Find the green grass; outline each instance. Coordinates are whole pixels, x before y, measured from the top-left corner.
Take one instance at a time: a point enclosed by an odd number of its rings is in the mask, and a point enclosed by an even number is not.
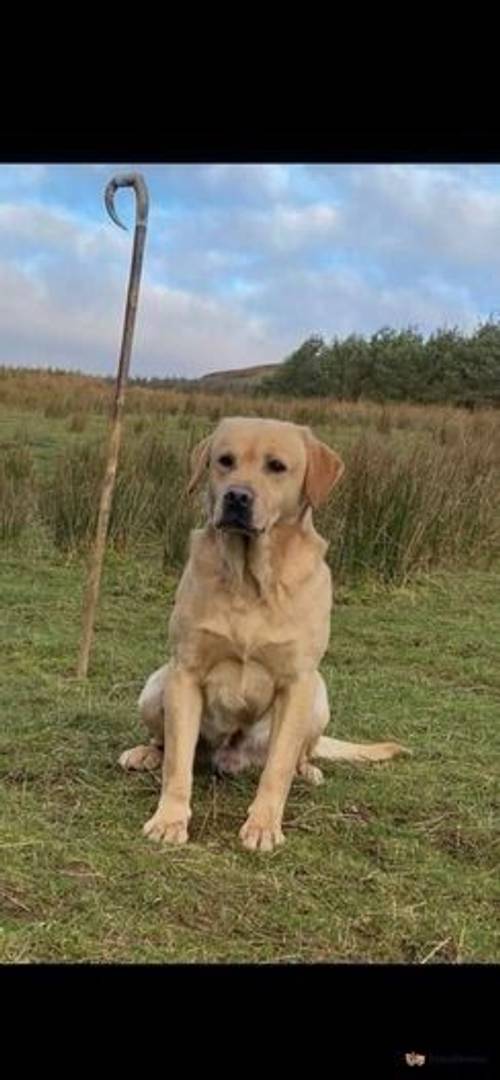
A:
[[[155,808],[159,787],[158,776],[125,776],[116,764],[119,752],[141,739],[135,702],[147,674],[163,661],[166,627],[175,581],[162,573],[159,558],[108,556],[90,677],[85,683],[74,678],[84,573],[80,559],[66,559],[31,532],[20,546],[2,546],[0,652],[1,757],[0,816],[0,960],[4,962],[76,961],[109,962],[238,961],[499,962],[498,834],[500,665],[500,582],[493,572],[475,570],[435,575],[404,589],[388,590],[367,585],[341,591],[333,614],[331,646],[323,666],[331,694],[335,731],[340,737],[397,739],[412,748],[415,756],[379,766],[326,766],[326,784],[315,791],[296,782],[285,815],[286,846],[269,856],[241,851],[237,835],[255,786],[255,776],[216,784],[207,773],[196,776],[190,845],[182,849],[157,849],[141,836],[141,826]]]

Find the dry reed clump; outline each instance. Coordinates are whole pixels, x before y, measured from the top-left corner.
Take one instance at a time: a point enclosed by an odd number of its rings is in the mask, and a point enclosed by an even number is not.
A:
[[[19,444],[0,448],[0,537],[4,540],[16,540],[32,522],[36,511],[36,501],[33,457],[29,447],[21,442]]]
[[[371,433],[364,436],[345,453],[346,472],[337,494],[329,505],[318,517],[318,525],[330,542],[329,559],[336,578],[347,581],[370,572],[386,582],[403,582],[417,571],[426,571],[439,565],[473,563],[484,556],[499,553],[500,515],[498,448],[489,438],[464,440],[453,445],[440,445],[430,440],[420,441],[405,453],[392,447],[379,435]]]
[[[84,412],[76,412],[71,417],[67,426],[70,432],[81,433],[86,430],[88,423],[88,418],[89,414]]]
[[[172,445],[164,435],[155,432],[133,438],[123,446],[118,468],[109,526],[109,542],[119,548],[143,544],[161,538],[165,559],[169,564],[178,565],[182,562],[188,535],[197,518],[197,510],[185,496],[186,478],[186,461],[196,435],[190,431]],[[105,462],[105,443],[93,441],[74,446],[58,455],[52,475],[45,480],[40,491],[41,516],[56,546],[64,550],[87,548],[94,538]]]

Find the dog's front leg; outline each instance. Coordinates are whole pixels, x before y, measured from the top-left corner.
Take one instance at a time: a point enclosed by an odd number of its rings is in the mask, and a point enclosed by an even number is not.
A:
[[[144,833],[152,839],[174,844],[186,843],[188,836],[188,825],[191,814],[190,808],[194,758],[200,727],[202,711],[202,695],[198,684],[192,674],[182,667],[175,666],[169,671],[164,693],[164,710],[165,720],[162,789],[158,807],[155,814],[144,826]]]
[[[255,800],[250,806],[247,820],[239,834],[244,846],[251,850],[271,851],[275,846],[284,842],[281,826],[285,804],[299,757],[310,731],[315,689],[315,674],[306,674],[293,682],[279,694],[275,703],[267,762],[262,773]]]

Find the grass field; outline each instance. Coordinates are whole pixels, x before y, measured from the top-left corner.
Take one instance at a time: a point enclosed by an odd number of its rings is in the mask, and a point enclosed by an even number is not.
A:
[[[413,757],[378,766],[326,765],[326,785],[314,791],[296,781],[285,812],[286,846],[269,856],[248,854],[239,848],[238,831],[255,787],[255,775],[217,783],[205,772],[196,777],[191,842],[185,849],[159,850],[141,836],[141,826],[156,806],[159,777],[123,774],[117,765],[118,753],[141,739],[135,702],[147,674],[163,661],[167,621],[178,571],[164,569],[161,544],[110,550],[107,558],[91,674],[86,683],[75,678],[84,572],[82,555],[55,545],[48,529],[32,521],[16,540],[1,543],[0,705],[2,716],[0,751],[0,962],[192,962],[500,962],[499,828],[500,580],[495,561],[415,572],[403,586],[387,588],[374,575],[345,581],[337,593],[330,648],[322,666],[330,691],[335,734],[349,739],[398,739],[413,750]],[[10,407],[1,414],[0,441],[28,441],[39,475],[49,475],[59,451],[101,432],[103,419],[90,413],[84,426]]]

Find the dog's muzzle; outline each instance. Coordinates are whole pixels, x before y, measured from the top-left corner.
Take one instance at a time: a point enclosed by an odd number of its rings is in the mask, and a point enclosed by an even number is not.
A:
[[[253,517],[254,495],[250,488],[243,486],[235,486],[227,489],[223,498],[221,515],[217,524],[218,528],[250,534],[256,531],[253,524]]]

